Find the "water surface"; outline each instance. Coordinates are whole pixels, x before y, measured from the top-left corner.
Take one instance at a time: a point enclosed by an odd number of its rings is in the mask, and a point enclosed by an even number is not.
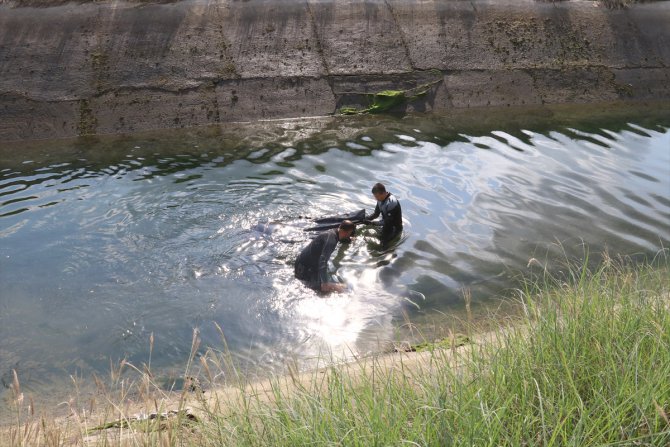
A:
[[[506,113],[493,119],[483,114],[460,119],[452,117],[361,118],[257,124],[234,130],[222,129],[66,142],[50,142],[0,149],[0,375],[7,384],[15,367],[28,391],[58,388],[72,373],[108,372],[110,360],[125,358],[137,364],[148,361],[150,334],[155,335],[152,363],[158,369],[183,365],[188,355],[193,329],[198,328],[204,346],[223,347],[216,324],[223,329],[229,348],[244,365],[280,369],[288,359],[306,360],[324,352],[347,356],[379,351],[401,335],[407,317],[419,326],[430,317],[463,313],[462,288],[470,288],[475,305],[482,308],[514,283],[513,274],[524,271],[531,257],[580,256],[586,243],[591,251],[651,256],[670,243],[670,113],[659,111],[593,119],[542,118],[533,112]],[[375,207],[369,188],[381,180],[402,202],[406,232],[394,250],[380,251],[373,230],[364,230],[358,239],[334,253],[332,270],[353,289],[343,295],[319,296],[292,278],[292,261],[311,236],[301,230],[311,217]]]

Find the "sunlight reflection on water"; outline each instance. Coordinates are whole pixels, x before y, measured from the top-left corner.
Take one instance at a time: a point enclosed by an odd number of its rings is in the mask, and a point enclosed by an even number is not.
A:
[[[409,317],[417,328],[432,315],[463,314],[462,288],[471,288],[475,304],[484,304],[503,289],[515,285],[509,273],[523,271],[530,258],[547,251],[581,255],[583,241],[595,251],[607,248],[619,253],[651,255],[670,242],[670,131],[660,126],[615,123],[610,127],[573,126],[534,130],[516,127],[444,136],[440,127],[422,128],[418,123],[389,119],[381,125],[316,125],[311,129],[292,122],[273,134],[253,136],[232,148],[221,138],[196,137],[198,144],[161,140],[115,142],[110,149],[67,147],[55,156],[43,148],[2,156],[0,172],[0,375],[14,367],[32,372],[25,386],[39,388],[76,369],[106,372],[110,359],[126,358],[138,364],[147,359],[149,334],[156,336],[153,364],[158,368],[179,365],[188,355],[193,327],[200,327],[204,347],[222,345],[214,323],[223,328],[230,350],[248,365],[281,368],[287,358],[310,359],[326,352],[338,359],[386,349]],[[401,201],[406,225],[404,235],[395,249],[381,252],[374,229],[363,229],[355,241],[336,250],[331,266],[350,289],[342,295],[321,296],[293,279],[293,259],[311,235],[301,230],[315,217],[374,207],[369,187],[376,181],[385,182]]]

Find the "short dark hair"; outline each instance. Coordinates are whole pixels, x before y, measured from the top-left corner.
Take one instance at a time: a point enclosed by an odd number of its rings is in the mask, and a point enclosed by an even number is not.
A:
[[[339,226],[339,229],[345,231],[349,232],[350,231],[354,231],[355,229],[355,225],[352,221],[348,220],[343,220]]]
[[[382,193],[380,194],[386,193],[386,189],[384,185],[381,183],[376,183],[372,188],[372,193],[375,194]]]

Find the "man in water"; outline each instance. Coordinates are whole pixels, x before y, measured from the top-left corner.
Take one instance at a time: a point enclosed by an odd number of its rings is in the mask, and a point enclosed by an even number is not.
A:
[[[344,284],[334,283],[329,280],[328,271],[328,261],[338,242],[348,242],[355,231],[355,224],[348,220],[344,220],[337,229],[332,229],[322,232],[315,238],[301,252],[295,262],[295,277],[303,281],[311,288],[325,292],[342,292],[345,288]]]
[[[367,223],[374,223],[370,222],[375,219],[381,214],[382,217],[381,222],[375,224],[382,226],[381,235],[381,240],[382,246],[386,246],[401,233],[403,228],[401,207],[399,201],[389,192],[387,192],[385,186],[380,183],[376,183],[372,189],[372,193],[377,202],[374,212],[370,216],[366,216]]]

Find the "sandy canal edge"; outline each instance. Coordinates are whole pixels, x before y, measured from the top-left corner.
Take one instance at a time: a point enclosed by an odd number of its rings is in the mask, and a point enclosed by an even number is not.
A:
[[[144,380],[152,387],[151,398],[138,398],[136,392],[128,395],[124,401],[119,401],[110,396],[101,395],[97,397],[99,408],[91,412],[88,405],[70,402],[72,411],[69,415],[54,417],[60,408],[49,409],[44,407],[28,422],[21,422],[20,427],[26,433],[58,433],[63,445],[96,445],[101,442],[112,442],[116,445],[136,445],[138,437],[147,435],[131,426],[138,420],[144,420],[151,415],[167,415],[171,421],[178,413],[186,424],[191,417],[199,421],[207,421],[213,413],[223,418],[238,411],[250,400],[272,404],[278,390],[283,397],[298,393],[317,394],[325,389],[329,377],[335,374],[348,377],[354,385],[374,375],[385,376],[394,371],[409,379],[435,370],[446,362],[455,370],[459,369],[474,352],[487,351],[494,347],[502,347],[509,333],[526,334],[527,326],[520,324],[512,324],[495,330],[470,335],[465,344],[454,342],[450,348],[434,347],[418,352],[401,350],[394,352],[380,353],[344,362],[332,362],[324,360],[325,366],[298,372],[291,369],[286,373],[247,381],[243,378],[239,385],[224,385],[202,390],[199,385],[187,387],[180,392],[164,392],[151,382],[150,376],[137,370],[139,377],[136,384]],[[17,427],[16,422],[7,421],[0,429],[0,445],[16,445],[11,440]],[[23,407],[28,407],[26,398],[22,396]],[[454,340],[462,339],[461,334],[456,334]],[[57,407],[68,406],[65,401]],[[81,400],[91,399],[90,395]],[[95,428],[109,426],[100,430]]]

